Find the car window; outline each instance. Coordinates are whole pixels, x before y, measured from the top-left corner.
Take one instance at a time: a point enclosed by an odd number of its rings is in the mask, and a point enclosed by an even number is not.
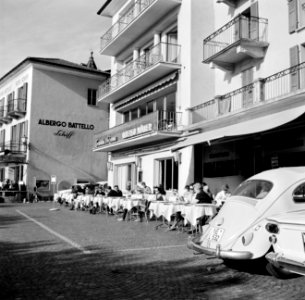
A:
[[[296,202],[300,203],[304,203],[305,201],[305,183],[303,183],[300,185],[294,190],[293,195],[293,200]]]
[[[263,180],[248,180],[244,182],[234,191],[235,192],[231,195],[236,196],[242,196],[257,199],[261,199],[265,198],[272,188],[273,186],[272,182],[267,181]]]

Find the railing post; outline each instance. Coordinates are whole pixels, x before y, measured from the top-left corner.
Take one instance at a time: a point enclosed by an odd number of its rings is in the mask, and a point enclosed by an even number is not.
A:
[[[253,98],[254,103],[256,103],[264,101],[264,80],[261,78],[259,78],[254,81],[254,100]]]

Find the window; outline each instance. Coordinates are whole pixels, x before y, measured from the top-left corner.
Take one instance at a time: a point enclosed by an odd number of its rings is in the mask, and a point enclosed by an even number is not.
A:
[[[301,28],[305,27],[305,0],[289,0],[288,4],[289,22],[289,33],[292,33]]]
[[[257,199],[260,200],[266,197],[271,190],[273,186],[271,182],[263,180],[249,180],[244,182],[237,188],[233,194],[235,196],[240,196]]]
[[[97,90],[95,89],[88,89],[88,95],[87,104],[92,106],[96,106],[97,94]]]
[[[173,189],[177,189],[178,187],[178,164],[174,162],[174,158],[170,158],[168,159],[158,160],[156,161],[157,165],[157,169],[158,179],[156,180],[157,185],[161,185],[163,186],[165,190]]]

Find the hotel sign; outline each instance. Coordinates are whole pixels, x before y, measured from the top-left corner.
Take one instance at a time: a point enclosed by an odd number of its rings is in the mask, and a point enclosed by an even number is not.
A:
[[[123,132],[122,133],[122,138],[124,139],[128,138],[145,133],[152,131],[152,124],[150,123],[142,125],[141,125],[135,128],[130,129]]]

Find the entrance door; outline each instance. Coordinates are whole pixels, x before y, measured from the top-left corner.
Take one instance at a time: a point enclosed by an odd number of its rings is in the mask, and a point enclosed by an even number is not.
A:
[[[169,158],[169,159],[158,160],[157,162],[158,164],[157,168],[158,174],[158,180],[157,185],[161,184],[164,188],[166,190],[174,189],[178,189],[178,167],[177,163],[175,163],[173,158]]]
[[[252,88],[248,88],[243,92],[242,96],[243,102],[243,108],[247,108],[249,106],[253,103],[253,88],[251,87]],[[252,83],[253,83],[253,67],[242,72],[242,86],[244,87]]]
[[[134,163],[130,163],[130,164],[119,165],[115,167],[115,177],[114,184],[119,186],[120,189],[124,191],[132,189],[134,189],[136,185],[136,167]]]

